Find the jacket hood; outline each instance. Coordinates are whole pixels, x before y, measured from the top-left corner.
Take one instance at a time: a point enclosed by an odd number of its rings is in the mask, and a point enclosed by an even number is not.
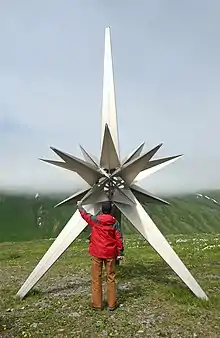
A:
[[[111,216],[113,215],[107,214],[102,214],[98,215],[98,220],[99,224],[105,225],[108,226],[112,226],[116,221],[115,217]]]

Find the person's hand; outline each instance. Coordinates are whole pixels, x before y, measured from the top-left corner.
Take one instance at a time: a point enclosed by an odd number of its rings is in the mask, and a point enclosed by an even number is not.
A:
[[[123,260],[123,256],[118,256],[117,255],[116,260]]]

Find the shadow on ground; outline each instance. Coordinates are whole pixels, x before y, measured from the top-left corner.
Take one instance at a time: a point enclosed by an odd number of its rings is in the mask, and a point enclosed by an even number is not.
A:
[[[170,267],[162,263],[156,263],[140,264],[142,263],[129,264],[125,264],[118,267],[118,271],[117,274],[119,279],[123,281],[128,281],[135,278],[140,277],[146,277],[146,279],[150,280],[153,282],[165,285],[166,284],[170,284],[178,286],[181,286],[182,284],[178,279],[176,280],[172,280],[172,278],[178,278],[174,272],[172,271]]]
[[[119,287],[118,293],[121,300],[122,301],[129,298],[136,298],[141,297],[145,293],[152,290],[152,282],[157,290],[157,285],[172,286],[172,290],[174,289],[178,289],[180,293],[188,289],[172,270],[162,262],[161,263],[153,263],[143,264],[139,263],[129,264],[121,264],[117,269],[117,278],[121,287]],[[82,294],[90,292],[90,280],[82,281],[83,280],[77,281],[72,280],[68,281],[64,280],[63,285],[58,285],[50,286],[45,290],[39,291],[36,289],[32,291],[30,295],[37,294],[44,296],[51,295],[58,296],[62,296],[74,294]],[[62,280],[63,279],[59,280],[59,284],[62,284]],[[149,280],[149,287],[147,286]]]
[[[165,265],[166,264],[162,262],[160,263],[150,263],[146,264],[136,263],[134,265],[130,264],[125,264],[118,267],[118,272],[117,274],[119,282],[123,284],[129,283],[129,287],[119,288],[118,294],[122,302],[130,298],[139,298],[143,296],[143,294],[150,293],[154,290],[158,290],[160,286],[164,286],[170,288],[167,293],[171,293],[179,295],[181,297],[185,298],[186,295],[189,296],[189,289],[179,278],[171,269],[170,267]]]

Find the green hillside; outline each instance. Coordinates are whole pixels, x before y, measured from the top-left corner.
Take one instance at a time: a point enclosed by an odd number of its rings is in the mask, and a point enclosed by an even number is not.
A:
[[[64,197],[58,196],[53,197],[43,196],[36,198],[32,196],[26,196],[10,195],[0,194],[0,242],[9,241],[22,241],[46,238],[56,237],[68,220],[75,209],[75,206],[68,205],[57,208],[52,207]],[[145,206],[149,213],[160,229],[165,234],[180,234],[203,233],[216,233],[220,232],[220,191],[203,193],[202,197],[195,194],[169,198],[170,206],[151,204]],[[127,220],[123,218],[122,223],[123,233],[132,233],[134,230]],[[205,195],[212,198],[208,199]]]

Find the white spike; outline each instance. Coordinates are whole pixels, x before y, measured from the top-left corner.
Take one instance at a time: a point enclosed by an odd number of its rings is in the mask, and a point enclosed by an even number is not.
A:
[[[176,161],[182,157],[178,157],[176,158],[175,158],[166,162],[159,164],[158,165],[145,170],[139,173],[136,177],[133,183],[137,183],[146,178],[152,174],[156,172],[170,164]]]
[[[103,88],[102,111],[102,120],[101,143],[101,150],[103,142],[105,133],[105,125],[107,124],[109,128],[114,144],[118,157],[120,158],[119,153],[118,132],[118,128],[117,117],[115,97],[115,89],[114,84],[113,67],[111,47],[110,28],[108,27],[105,31],[105,41],[104,64]]]
[[[115,202],[115,203],[118,208],[124,215],[142,235],[166,262],[175,272],[191,290],[197,297],[207,300],[208,299],[206,295],[199,285],[188,270],[172,248],[171,247],[165,238],[156,226],[153,221],[149,216],[141,205],[135,197],[136,205],[130,206],[122,204]]]
[[[17,294],[21,298],[23,298],[43,276],[51,267],[64,252],[72,243],[79,235],[88,224],[81,218],[78,209],[70,219],[59,235],[53,243],[37,265],[25,282],[20,289]],[[86,209],[90,212],[94,209],[94,206],[88,205]]]
[[[150,193],[141,187],[136,185],[131,185],[131,187],[130,188],[133,193],[140,202],[143,203],[158,202],[167,205],[171,205],[168,202],[156,196],[151,193]]]
[[[102,147],[100,159],[100,167],[103,168],[110,170],[113,169],[120,167],[120,161],[118,157],[110,131],[107,124],[106,123],[105,129],[105,133],[104,135]]]

